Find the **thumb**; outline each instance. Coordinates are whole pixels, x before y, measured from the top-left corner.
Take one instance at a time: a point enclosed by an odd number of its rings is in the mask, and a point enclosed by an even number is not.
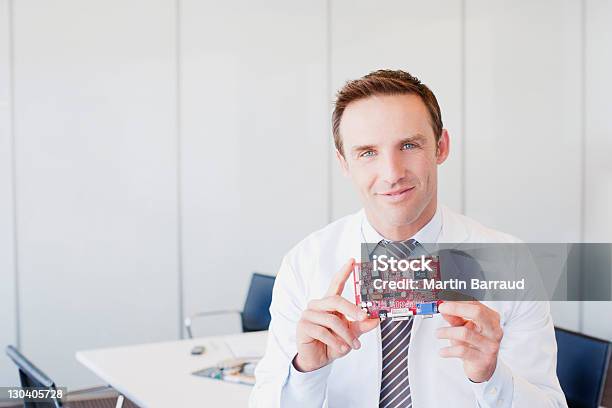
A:
[[[381,321],[377,318],[369,318],[371,319],[366,319],[362,321],[351,321],[351,328],[354,334],[359,337],[363,334],[372,330],[378,326]]]
[[[440,313],[445,320],[453,327],[460,326],[464,325],[467,321],[461,317],[457,316]]]

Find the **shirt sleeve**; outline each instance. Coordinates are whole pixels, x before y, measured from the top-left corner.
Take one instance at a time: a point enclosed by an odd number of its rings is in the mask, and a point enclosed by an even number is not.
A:
[[[487,407],[506,408],[511,408],[514,388],[513,383],[513,377],[511,372],[504,362],[499,359],[495,370],[491,378],[487,381],[480,383],[472,383],[472,388],[476,396],[479,407],[483,408]]]
[[[304,401],[309,401],[308,405],[319,407],[324,406],[327,386],[327,380],[331,371],[331,364],[320,368],[311,372],[299,372],[291,363],[288,380],[282,392],[281,401],[283,407],[304,406]]]
[[[523,301],[516,303],[511,319],[504,327],[504,335],[500,348],[497,365],[493,375],[488,381],[481,383],[473,383],[472,387],[478,403],[481,408],[502,408],[535,406],[551,408],[556,407],[567,407],[567,403],[556,374],[557,347],[549,305],[547,301]]]
[[[297,406],[304,407],[325,407],[327,403],[327,380],[331,369],[331,365],[326,366],[312,372],[303,373],[294,368],[292,362],[297,352],[296,341],[296,326],[306,305],[306,284],[292,266],[288,255],[283,261],[276,279],[270,309],[271,318],[265,355],[258,364],[255,371],[256,383],[251,394],[249,404],[250,408]]]

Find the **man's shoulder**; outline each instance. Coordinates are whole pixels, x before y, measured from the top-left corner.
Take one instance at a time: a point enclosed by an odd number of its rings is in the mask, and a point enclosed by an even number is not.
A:
[[[441,205],[440,207],[443,213],[443,234],[441,238],[441,242],[458,242],[491,243],[507,243],[522,242],[518,238],[507,233],[502,232],[489,227],[474,219],[454,211],[447,206]]]
[[[289,251],[288,256],[294,256],[303,253],[307,253],[311,255],[320,252],[322,248],[334,248],[347,239],[354,238],[354,234],[358,232],[363,209],[354,213],[344,216],[311,233],[299,242]]]
[[[351,242],[356,239],[360,242],[360,237],[354,235],[359,233],[360,223],[363,217],[363,209],[354,213],[344,216],[313,232],[297,243],[288,253],[289,257],[303,254],[316,255],[324,248],[335,249],[342,243]],[[439,208],[443,215],[443,232],[439,242],[467,242],[490,243],[505,243],[522,242],[517,238],[511,235],[486,226],[474,219],[454,211],[441,204]]]

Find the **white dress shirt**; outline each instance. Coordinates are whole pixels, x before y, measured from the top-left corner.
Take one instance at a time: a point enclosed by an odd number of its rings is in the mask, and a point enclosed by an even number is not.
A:
[[[256,368],[256,382],[250,400],[250,407],[378,407],[382,369],[380,327],[360,336],[362,347],[320,369],[306,373],[298,372],[291,363],[296,353],[296,325],[308,302],[324,296],[333,276],[349,258],[360,259],[360,243],[365,242],[376,243],[384,238],[371,226],[363,210],[355,214],[345,217],[310,235],[292,249],[284,258],[277,276],[270,310],[272,318],[269,330],[266,354]],[[460,359],[439,357],[438,351],[450,343],[435,336],[436,328],[449,325],[439,314],[427,319],[415,315],[409,349],[409,376],[413,407],[567,407],[556,374],[556,343],[548,302],[518,302],[482,302],[499,313],[504,336],[501,343],[497,365],[492,377],[484,383],[473,383],[466,376]],[[429,223],[412,237],[421,243],[461,243],[518,242],[513,237],[487,228],[441,205]],[[353,303],[355,298],[353,279],[351,275],[341,295]]]

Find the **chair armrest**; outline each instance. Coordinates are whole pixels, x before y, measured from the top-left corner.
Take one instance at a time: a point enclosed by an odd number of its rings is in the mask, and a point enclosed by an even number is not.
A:
[[[236,314],[241,317],[242,312],[238,310],[218,310],[216,311],[198,312],[184,319],[184,325],[187,332],[189,338],[194,338],[191,330],[192,321],[198,318],[212,316],[228,314]]]

